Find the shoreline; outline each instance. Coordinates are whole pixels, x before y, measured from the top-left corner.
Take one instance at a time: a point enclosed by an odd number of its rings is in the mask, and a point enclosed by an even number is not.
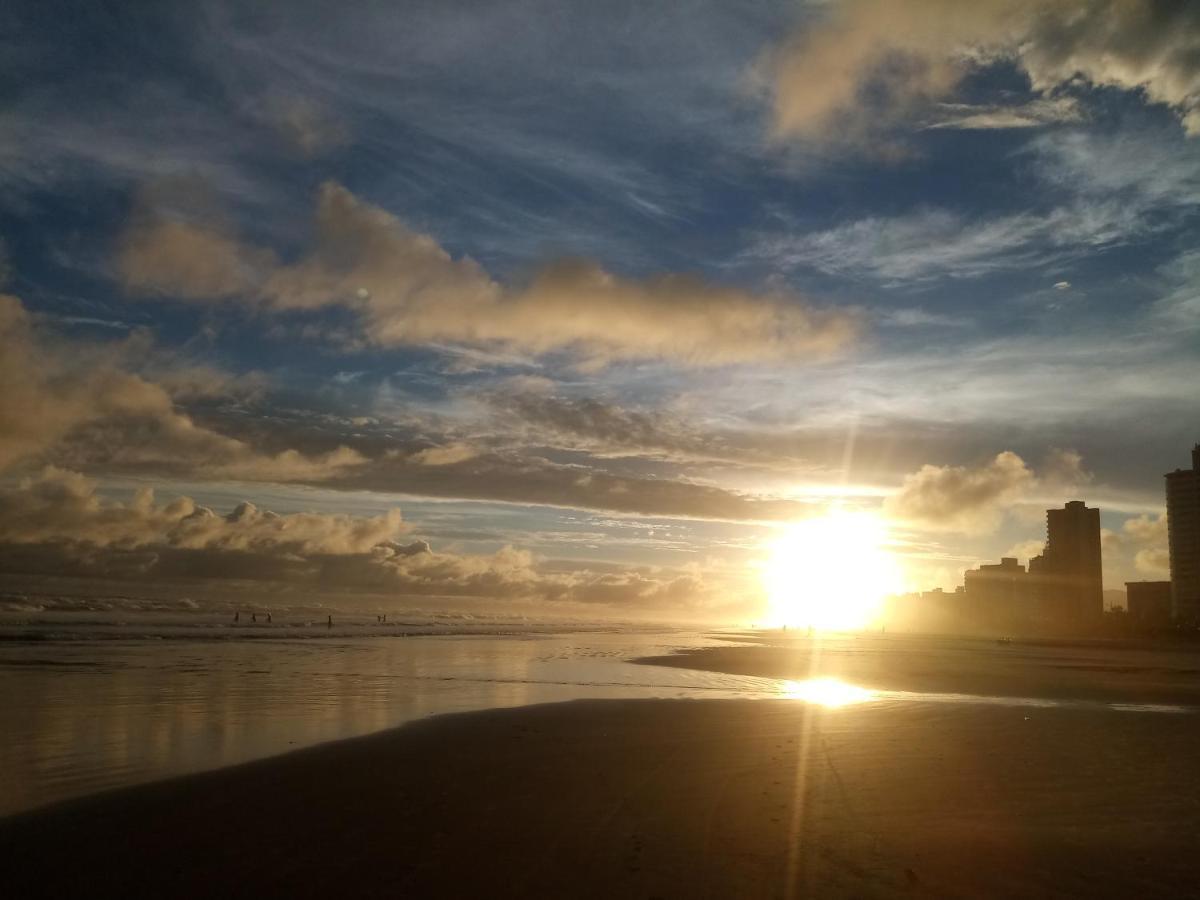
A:
[[[321,744],[240,765],[92,795],[0,819],[0,853],[13,862],[6,880],[23,898],[122,893],[128,896],[640,896],[644,897],[1123,896],[1180,896],[1200,881],[1193,822],[1200,820],[1200,789],[1185,773],[1200,735],[1197,719],[1070,709],[1046,710],[901,704],[825,708],[796,701],[714,700],[586,700],[438,716],[369,735]]]
[[[1086,646],[1071,645],[1073,649],[1092,651],[1097,655],[1067,660],[1054,653],[1058,645],[1020,642],[1001,644],[975,639],[963,640],[964,647],[947,647],[933,638],[906,635],[898,639],[870,635],[859,639],[828,642],[813,638],[770,636],[744,638],[734,645],[684,649],[669,655],[640,657],[629,661],[635,664],[795,681],[817,678],[834,678],[872,691],[938,695],[953,694],[1143,705],[1176,705],[1200,708],[1200,654],[1185,648]]]

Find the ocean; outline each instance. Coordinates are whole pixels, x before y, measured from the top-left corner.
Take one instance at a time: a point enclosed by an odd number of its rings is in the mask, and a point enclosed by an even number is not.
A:
[[[721,642],[692,630],[568,620],[536,622],[520,617],[391,610],[384,624],[376,612],[352,605],[272,604],[270,625],[264,611],[241,610],[235,624],[231,609],[143,597],[104,596],[88,598],[17,595],[0,600],[0,815],[125,785],[234,764],[317,743],[365,734],[431,715],[584,698],[759,696],[772,692],[773,680],[634,665],[624,660]]]
[[[432,715],[578,699],[675,698],[755,698],[806,702],[979,703],[1039,707],[1097,705],[1127,712],[1195,712],[1188,705],[1111,703],[1055,697],[1054,692],[956,692],[957,672],[995,670],[1022,657],[1021,670],[1089,669],[1097,651],[1078,647],[1001,647],[989,640],[866,635],[824,637],[825,659],[846,663],[912,658],[946,670],[945,690],[888,690],[877,684],[869,691],[795,680],[635,664],[630,659],[740,643],[744,635],[675,627],[565,619],[537,621],[523,616],[394,609],[386,617],[369,606],[274,602],[269,608],[140,596],[69,596],[10,594],[0,600],[0,816],[120,786],[243,762],[322,742],[362,735]],[[1172,664],[1186,676],[1190,652]],[[1139,666],[1163,653],[1141,650]]]

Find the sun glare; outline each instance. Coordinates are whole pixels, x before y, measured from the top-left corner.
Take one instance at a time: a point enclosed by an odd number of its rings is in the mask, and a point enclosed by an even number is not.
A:
[[[873,513],[836,510],[828,515],[790,525],[774,543],[764,576],[769,604],[768,623],[775,626],[809,627],[822,630],[851,630],[870,626],[879,615],[885,595],[900,589],[901,580],[897,559],[886,549],[887,529],[883,520]]]
[[[788,699],[797,699],[823,706],[834,708],[864,702],[873,699],[875,695],[873,691],[832,678],[818,678],[801,681],[783,681],[781,694]]]

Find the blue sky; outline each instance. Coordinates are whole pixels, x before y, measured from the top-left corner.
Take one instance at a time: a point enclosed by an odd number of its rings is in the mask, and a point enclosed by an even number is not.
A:
[[[370,516],[399,505],[407,541],[427,541],[447,582],[422,569],[429,590],[486,592],[489,577],[511,594],[640,609],[752,609],[741,592],[777,522],[821,513],[831,501],[886,511],[914,587],[955,584],[963,568],[1039,539],[1041,510],[1078,496],[1104,508],[1108,588],[1127,578],[1162,577],[1162,473],[1186,462],[1200,422],[1199,69],[1200,15],[1186,3],[981,3],[966,9],[945,2],[527,3],[172,4],[154,12],[65,3],[10,3],[3,15],[0,222],[12,322],[7,339],[35,349],[13,371],[3,455],[13,510],[72,471],[95,482],[72,516],[40,500],[48,540],[91,541],[77,517],[133,510],[127,489],[152,484],[161,503],[180,492],[225,514],[242,498],[281,513]],[[160,514],[125,547],[172,545]],[[308,552],[369,555],[370,547],[315,541]]]

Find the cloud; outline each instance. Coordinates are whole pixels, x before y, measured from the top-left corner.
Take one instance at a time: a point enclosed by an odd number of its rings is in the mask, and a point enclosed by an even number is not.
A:
[[[0,563],[7,572],[164,580],[183,578],[259,580],[293,583],[314,589],[364,590],[405,595],[474,597],[617,606],[630,609],[699,608],[726,597],[702,571],[633,567],[597,572],[578,566],[555,570],[540,566],[529,552],[508,546],[490,554],[465,555],[437,552],[425,540],[400,541],[409,528],[396,508],[374,517],[305,512],[280,515],[244,502],[224,516],[183,496],[159,505],[150,489],[138,490],[129,502],[108,501],[98,496],[96,483],[78,473],[47,467],[37,476],[0,489]]]
[[[1034,138],[1022,151],[1039,183],[1043,206],[987,218],[942,207],[919,207],[898,215],[863,217],[819,230],[806,229],[803,223],[782,215],[782,226],[755,233],[741,257],[787,270],[813,269],[832,275],[875,279],[887,285],[920,284],[943,278],[972,279],[999,273],[1062,265],[1107,249],[1149,240],[1189,218],[1200,201],[1200,158],[1189,144],[1165,135],[1103,136],[1072,132]]]
[[[1140,573],[1161,578],[1169,575],[1169,552],[1166,548],[1158,547],[1140,549],[1135,554],[1134,561],[1135,567]]]
[[[512,426],[499,447],[444,431],[426,416],[404,428],[371,429],[362,424],[330,422],[309,413],[289,420],[284,411],[253,400],[265,387],[254,379],[231,382],[213,369],[190,367],[142,372],[130,371],[133,358],[145,361],[151,344],[141,333],[123,342],[99,344],[56,337],[38,331],[18,299],[0,297],[0,469],[50,464],[91,473],[312,484],[351,490],[376,490],[432,497],[477,499],[664,516],[739,521],[774,520],[803,517],[811,511],[802,503],[728,489],[680,477],[650,477],[606,472],[595,461],[555,462],[512,445]],[[556,443],[607,449],[657,446],[660,454],[708,454],[701,437],[680,426],[656,436],[644,415],[596,406],[573,425],[583,408],[540,409],[531,401],[524,415],[545,422],[559,418]],[[717,451],[735,457],[753,458],[753,449],[723,448],[718,440]],[[270,416],[246,416],[246,410],[269,408]],[[184,409],[184,401],[198,409],[195,416]],[[236,400],[231,411],[220,404]]]
[[[915,473],[906,476],[899,490],[884,501],[884,512],[890,516],[932,529],[973,533],[985,533],[995,528],[1007,507],[1027,492],[1035,483],[1034,473],[1017,454],[1005,450],[988,463],[979,467],[925,465]]]
[[[21,302],[13,296],[0,296],[0,469],[47,449],[81,424],[114,418],[139,417],[168,423],[172,415],[170,399],[162,389],[121,369],[118,364],[119,348],[71,347],[77,353],[65,352],[40,340]]]
[[[1076,99],[1068,96],[1061,96],[1036,100],[1016,105],[979,105],[952,103],[938,104],[934,114],[936,121],[925,126],[929,129],[994,130],[1032,128],[1053,124],[1077,123],[1083,120],[1083,114]]]
[[[970,325],[972,320],[968,317],[935,313],[919,308],[893,308],[877,310],[875,314],[881,323],[897,328],[962,328]]]
[[[785,521],[812,516],[816,507],[804,502],[721,487],[683,477],[651,477],[611,472],[579,462],[559,463],[529,453],[492,450],[463,459],[430,465],[426,458],[402,452],[386,453],[365,465],[349,468],[322,483],[329,487],[350,490],[367,490],[427,497],[467,499],[605,511],[660,517],[736,521]]]
[[[390,213],[362,201],[341,186],[327,182],[318,193],[314,243],[307,254],[290,265],[269,267],[270,252],[243,246],[214,226],[200,232],[170,220],[135,221],[123,240],[122,261],[119,271],[126,289],[204,301],[249,296],[276,310],[309,310],[340,306],[358,313],[363,339],[377,347],[451,343],[537,354],[569,352],[592,366],[629,359],[664,359],[693,366],[822,359],[852,343],[860,325],[851,313],[815,310],[790,294],[753,294],[678,274],[628,280],[587,261],[561,261],[538,270],[526,285],[502,286],[470,258],[455,259],[430,236],[414,231]],[[216,274],[205,271],[209,264],[220,267]]]
[[[318,480],[363,462],[358,453],[342,445],[309,456],[289,447],[265,454],[248,444],[199,425],[178,407],[173,390],[182,398],[193,398],[229,389],[215,370],[187,367],[155,373],[160,381],[132,370],[131,360],[152,357],[147,335],[139,333],[122,342],[98,343],[58,338],[39,331],[17,297],[0,296],[0,470],[41,460],[79,468],[98,467],[256,480]],[[235,390],[254,389],[253,381],[239,385]]]
[[[885,499],[883,508],[888,514],[917,526],[937,531],[952,531],[969,534],[984,534],[994,531],[1006,514],[1023,503],[1059,495],[1093,481],[1093,475],[1085,467],[1080,452],[1067,448],[1049,448],[1036,471],[1014,452],[1005,450],[985,464],[973,467],[926,465],[905,477],[900,489]],[[1010,549],[1008,555],[1027,555],[1031,541]]]
[[[602,454],[627,455],[660,454],[694,456],[698,453],[719,453],[715,440],[705,441],[705,437],[664,411],[649,412],[631,409],[593,397],[568,397],[537,391],[504,391],[493,394],[487,399],[501,421],[518,427],[522,439],[544,445],[586,450]]]
[[[311,159],[325,154],[346,144],[350,138],[349,130],[343,122],[310,97],[275,92],[267,95],[248,106],[250,115],[274,129],[279,136],[302,156]]]
[[[76,472],[47,466],[37,477],[23,479],[17,487],[0,493],[0,541],[10,543],[82,542],[97,547],[132,549],[155,545],[186,549],[261,552],[279,554],[348,554],[368,552],[383,542],[394,540],[406,530],[397,509],[375,518],[303,513],[282,515],[261,511],[247,501],[223,517],[183,496],[163,505],[156,504],[152,490],[139,490],[129,504],[103,501],[96,493],[97,483]]]
[[[1084,468],[1082,454],[1072,449],[1052,448],[1046,455],[1039,469],[1039,477],[1043,483],[1060,487],[1078,486],[1090,482],[1094,476]]]
[[[123,284],[135,294],[182,294],[210,298],[232,298],[246,295],[255,288],[257,271],[270,262],[270,254],[250,250],[212,229],[184,221],[159,218],[155,220],[135,223],[125,234],[118,251],[116,267]]]
[[[118,241],[115,263],[116,274],[126,288],[135,295],[177,295],[209,299],[229,299],[248,296],[277,264],[271,252],[244,245],[228,235],[213,220],[216,214],[204,188],[193,182],[177,179],[163,179],[140,190],[127,227]]]
[[[814,434],[785,429],[719,426],[691,421],[666,409],[636,408],[589,396],[564,396],[535,385],[533,390],[521,390],[517,381],[512,389],[492,392],[485,397],[494,420],[495,438],[524,446],[547,447],[586,452],[600,458],[650,458],[681,463],[711,464],[751,469],[782,470],[791,474],[813,468],[804,453],[821,440]]]
[[[973,278],[1015,267],[1025,267],[1037,263],[1047,252],[1046,239],[1056,231],[1054,221],[1062,226],[1066,212],[1043,217],[1032,213],[1020,213],[976,221],[950,210],[924,208],[901,216],[864,218],[816,232],[761,234],[745,253],[746,258],[770,260],[771,264],[787,269],[810,268],[829,274],[859,277],[868,276],[889,283],[919,282],[943,276]]]
[[[897,3],[892,0],[847,0],[823,6],[825,14],[767,56],[762,65],[773,89],[775,135],[868,144],[896,126],[926,116],[935,103],[951,97],[971,70],[1002,60],[1021,68],[1043,99],[1053,103],[1055,91],[1080,79],[1094,85],[1141,91],[1150,102],[1170,105],[1189,134],[1200,134],[1200,12],[1194,5],[1146,0],[1065,0],[1051,5],[1029,0],[981,0],[971,3],[937,0]]]
[[[1128,519],[1123,524],[1120,538],[1122,544],[1134,549],[1134,566],[1139,573],[1152,576],[1161,577],[1169,575],[1169,560],[1167,519],[1165,513],[1152,516],[1144,514],[1137,517]]]
[[[1003,555],[1004,556],[1027,560],[1031,558],[1042,554],[1044,550],[1045,544],[1042,540],[1031,539],[1017,543],[1009,548]]]
[[[1200,251],[1193,250],[1182,254],[1166,266],[1160,273],[1167,286],[1165,293],[1156,303],[1154,309],[1155,317],[1175,334],[1193,332],[1200,328]]]
[[[427,448],[414,453],[410,458],[414,462],[424,465],[431,466],[450,465],[468,460],[478,455],[478,451],[468,444],[461,442],[454,442],[449,444]]]

